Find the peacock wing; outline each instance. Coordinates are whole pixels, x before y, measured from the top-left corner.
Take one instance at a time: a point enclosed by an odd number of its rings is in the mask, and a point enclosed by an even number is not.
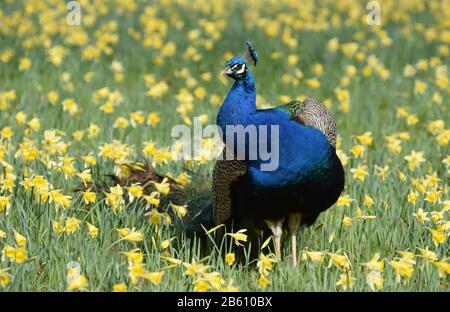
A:
[[[313,127],[321,131],[326,137],[332,146],[336,148],[336,124],[332,114],[322,103],[316,100],[310,98],[306,98],[303,102],[297,101],[292,101],[288,103],[281,105],[280,108],[288,112],[292,117],[294,119],[301,124],[304,125]]]
[[[233,160],[227,160],[224,156],[224,159],[216,161],[213,173],[212,191],[213,209],[213,213],[214,221],[216,225],[222,224],[230,218],[232,209],[231,188],[231,184],[236,181],[241,176],[245,174],[247,170],[247,165],[244,161],[232,159]]]

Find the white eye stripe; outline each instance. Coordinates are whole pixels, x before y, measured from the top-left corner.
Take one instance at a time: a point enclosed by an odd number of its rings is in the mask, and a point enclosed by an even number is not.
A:
[[[242,74],[244,72],[245,68],[245,64],[242,64],[241,68],[235,73],[240,74]]]

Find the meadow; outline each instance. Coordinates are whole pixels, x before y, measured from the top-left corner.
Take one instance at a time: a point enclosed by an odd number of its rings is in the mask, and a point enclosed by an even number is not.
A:
[[[380,25],[370,25],[365,1],[259,0],[244,1],[166,0],[160,2],[131,0],[77,1],[69,10],[63,0],[2,1],[0,5],[0,286],[2,291],[449,291],[450,178],[450,89],[448,67],[450,60],[450,1],[381,0]],[[207,157],[215,142],[203,140],[204,155],[196,160],[178,160],[171,128],[182,123],[191,126],[196,116],[205,124],[213,124],[221,103],[233,82],[219,74],[229,57],[243,54],[247,39],[253,42],[261,61],[251,69],[256,79],[258,107],[271,107],[307,96],[321,101],[333,112],[338,128],[337,151],[346,171],[346,188],[336,204],[321,215],[312,227],[299,230],[299,265],[293,269],[289,257],[289,238],[286,234],[282,262],[274,258],[272,241],[261,242],[261,246],[250,246],[244,229],[234,229],[220,242],[214,242],[215,228],[204,228],[193,237],[183,230],[208,204],[213,161]],[[123,182],[130,175],[129,163],[151,164],[157,172],[172,178],[144,184],[118,185],[106,175],[115,173]],[[257,259],[247,257],[249,248],[260,248]],[[92,180],[105,182],[103,189],[92,187]],[[77,21],[77,4],[81,8],[78,26]]]

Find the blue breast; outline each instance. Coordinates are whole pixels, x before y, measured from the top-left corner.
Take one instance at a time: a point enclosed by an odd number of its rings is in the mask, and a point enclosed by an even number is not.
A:
[[[314,128],[303,126],[291,119],[289,115],[283,110],[274,109],[270,110],[258,111],[248,122],[257,125],[270,125],[279,127],[279,133],[278,138],[272,135],[267,138],[270,140],[279,140],[278,149],[278,168],[273,171],[267,171],[261,170],[261,164],[270,162],[259,157],[255,160],[249,160],[249,173],[252,185],[271,188],[282,187],[295,184],[301,184],[303,180],[320,179],[319,173],[324,169],[329,168],[333,165],[332,161],[334,152],[331,146],[322,132]],[[271,150],[272,156],[277,151]]]

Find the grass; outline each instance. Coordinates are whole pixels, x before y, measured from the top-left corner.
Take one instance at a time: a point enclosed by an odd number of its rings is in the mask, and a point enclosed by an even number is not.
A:
[[[100,193],[95,203],[86,205],[79,194],[70,191],[81,182],[75,175],[66,179],[58,170],[46,167],[43,139],[44,130],[56,129],[64,142],[69,143],[66,155],[73,157],[77,173],[84,170],[82,156],[91,153],[97,158],[97,164],[91,167],[94,180],[105,179],[106,174],[114,172],[114,161],[98,155],[101,145],[117,140],[135,149],[125,160],[138,161],[149,157],[142,152],[143,141],[154,141],[159,151],[173,143],[170,133],[173,126],[185,122],[176,108],[182,106],[176,96],[183,87],[192,95],[196,87],[204,87],[207,96],[195,96],[188,119],[206,113],[209,124],[214,122],[219,106],[211,104],[210,95],[225,96],[232,82],[217,76],[226,62],[225,53],[242,54],[246,40],[251,39],[260,56],[260,64],[252,68],[256,81],[259,104],[279,105],[281,94],[293,99],[303,94],[322,101],[330,100],[341,140],[339,151],[347,156],[345,194],[353,200],[346,205],[334,206],[320,216],[315,225],[299,232],[299,250],[324,251],[347,256],[355,282],[350,290],[369,291],[366,276],[369,271],[363,264],[379,252],[385,263],[383,291],[448,291],[448,274],[440,277],[434,264],[421,258],[418,248],[429,248],[440,260],[450,256],[448,239],[435,245],[427,228],[434,229],[448,219],[447,211],[435,225],[431,220],[422,224],[412,215],[422,208],[429,216],[442,210],[448,198],[449,168],[443,161],[449,154],[448,140],[441,145],[427,127],[431,121],[441,120],[449,127],[449,86],[438,87],[433,57],[448,65],[449,57],[442,46],[449,48],[448,29],[444,24],[446,10],[432,10],[428,4],[423,11],[405,1],[382,1],[383,27],[393,44],[383,46],[378,26],[369,26],[362,22],[366,12],[364,3],[355,1],[352,7],[360,8],[358,21],[350,18],[348,10],[326,1],[315,1],[315,17],[328,10],[332,16],[341,18],[341,26],[326,25],[327,18],[311,18],[307,7],[286,1],[258,6],[257,1],[210,4],[197,0],[191,8],[187,3],[167,1],[167,5],[137,2],[137,10],[131,13],[116,1],[105,1],[108,12],[103,15],[101,5],[82,5],[83,23],[92,15],[97,18],[93,26],[84,26],[89,40],[79,46],[66,44],[65,40],[73,35],[73,29],[64,25],[65,11],[61,10],[49,21],[39,24],[39,18],[57,9],[46,0],[41,12],[24,17],[25,1],[7,1],[1,5],[0,18],[7,26],[0,31],[0,54],[11,48],[14,57],[0,62],[1,92],[15,90],[16,97],[1,109],[0,128],[10,127],[13,133],[10,139],[3,134],[0,143],[6,152],[2,159],[11,165],[16,179],[12,191],[2,190],[0,196],[10,196],[11,209],[0,209],[0,229],[8,235],[0,240],[0,248],[16,245],[13,229],[25,236],[28,259],[16,264],[5,256],[0,265],[0,270],[5,269],[11,280],[0,291],[63,291],[67,289],[67,263],[77,261],[88,282],[87,290],[110,291],[116,283],[126,283],[130,291],[194,291],[193,278],[185,275],[186,267],[180,265],[166,268],[171,264],[161,257],[168,256],[190,263],[204,258],[210,272],[219,272],[226,286],[230,280],[242,291],[334,291],[343,289],[337,283],[344,271],[334,265],[329,267],[327,254],[322,264],[301,260],[296,269],[291,266],[288,258],[275,264],[269,276],[270,285],[262,289],[258,284],[257,260],[245,257],[231,266],[224,261],[224,252],[247,250],[252,246],[236,247],[228,235],[215,247],[212,237],[186,237],[177,216],[172,215],[173,224],[152,225],[144,215],[145,205],[142,200],[127,204],[123,212],[114,213]],[[187,171],[192,179],[188,201],[200,195],[208,197],[213,161],[183,163],[179,161],[158,162],[150,157],[159,172],[176,175]],[[70,207],[57,211],[53,203],[40,201],[20,184],[27,174],[43,175],[53,187],[72,197]],[[165,271],[160,283],[141,281],[134,285],[130,282],[127,259],[122,253],[138,247],[143,253],[147,272]],[[112,54],[101,53],[97,59],[87,60],[82,54],[87,45],[97,45],[107,31],[96,32],[109,21],[116,21],[119,41],[111,46]],[[143,18],[150,30],[154,22],[168,30],[149,32],[147,38],[176,43],[176,53],[166,56],[156,47],[144,47],[145,28],[140,21],[145,6],[157,8],[157,15]],[[50,40],[51,46],[62,45],[68,50],[60,66],[51,63],[47,48],[39,44],[29,48],[23,47],[29,38],[39,38],[40,30],[47,26],[57,32],[43,36]],[[111,114],[105,114],[93,100],[93,94],[102,87],[120,91],[124,99]],[[161,120],[156,126],[144,124],[120,129],[111,127],[118,116],[130,119],[130,112],[158,113]],[[396,272],[389,263],[406,249],[416,254],[413,275],[396,283]],[[40,153],[39,159],[28,161],[14,155],[26,137],[35,140]],[[364,59],[327,49],[328,41],[338,37],[340,43],[355,42]],[[169,89],[160,97],[146,96],[148,87],[142,77],[147,74],[153,74],[157,82],[166,81]],[[439,191],[439,198],[431,202],[412,182],[413,177],[425,185],[426,176],[434,173],[440,179],[436,187],[426,186],[426,192]],[[55,233],[51,221],[74,217],[81,221],[80,228],[73,233]],[[374,143],[366,147],[363,157],[355,157],[350,150],[357,144],[356,136],[370,131]],[[121,241],[116,229],[125,227],[142,230],[145,238],[139,242]],[[400,139],[402,149],[398,154],[389,149],[385,136],[408,131],[410,140]],[[39,117],[41,128],[28,134],[30,126],[18,124],[14,116],[22,110],[28,118]],[[415,170],[409,170],[405,158],[412,150],[421,151],[426,161]],[[350,109],[346,112],[336,95],[335,87],[348,90]],[[405,107],[420,120],[412,125],[396,114],[399,107]],[[73,115],[63,109],[62,100],[74,98],[79,111]],[[356,179],[350,170],[360,165],[366,165],[368,174],[363,181]],[[282,29],[290,29],[298,44],[291,48],[282,39]],[[124,80],[117,81],[110,65],[115,60],[122,63]],[[285,73],[295,80],[294,69],[300,69],[304,75],[296,85],[282,81]],[[418,24],[437,31],[437,39],[427,41]],[[347,85],[341,81],[349,64],[355,66],[356,72]],[[202,18],[211,23],[221,38],[204,31]],[[100,229],[97,237],[90,237],[85,224],[86,220]],[[376,216],[374,220],[358,220],[355,213],[359,206],[365,214]],[[403,70],[408,63],[415,66],[417,73],[412,77],[404,77]],[[21,57],[32,60],[31,68],[22,71],[18,69]],[[99,125],[100,131],[97,137],[89,137],[87,131],[90,124]],[[188,203],[188,219],[199,210],[199,202]],[[376,174],[376,166],[389,166],[384,180]],[[60,95],[55,104],[50,104],[46,94],[54,90]],[[428,84],[422,95],[414,87],[417,79]],[[202,59],[182,55],[193,46]],[[406,198],[411,190],[416,190],[418,198],[414,205]],[[310,87],[305,81],[311,78],[320,80],[320,88]],[[160,242],[175,237],[167,251],[160,248]],[[317,32],[307,28],[314,21],[325,29]],[[77,129],[85,132],[84,138],[78,141],[72,136]],[[282,254],[289,255],[289,239],[286,234]],[[289,55],[300,55],[300,62],[289,65]],[[364,205],[365,194],[375,199],[373,206]],[[288,17],[302,21],[300,28],[288,23]],[[279,25],[278,35],[270,36],[270,25]],[[383,79],[379,73],[380,68],[390,71],[389,79]],[[420,70],[418,63],[422,58],[428,62],[428,69]],[[139,32],[141,37],[136,39],[129,35],[130,27]],[[95,77],[88,83],[83,77],[88,72],[95,72]],[[8,22],[14,11],[22,13],[13,23]],[[163,200],[159,211],[170,211],[167,201]],[[344,215],[353,219],[349,227],[343,226]],[[395,20],[398,14],[408,15],[410,21]],[[313,66],[323,64],[323,73],[319,76]],[[208,82],[200,78],[204,72],[213,74]],[[201,28],[199,39],[188,32]],[[376,55],[377,63],[371,65],[367,58]],[[212,44],[210,51],[202,46],[205,40]],[[69,73],[72,77],[64,83],[62,73]],[[372,69],[370,76],[363,73],[366,65]],[[38,1],[27,4],[39,11]],[[49,157],[58,162],[62,153]],[[273,59],[273,52],[280,52],[281,58]],[[436,92],[441,98],[440,104],[434,101]],[[189,71],[185,77],[177,73],[182,70]],[[197,85],[190,87],[190,79],[195,79]],[[162,55],[161,64],[155,64],[155,60]],[[398,171],[406,175],[404,180],[399,178]],[[7,172],[3,163],[0,175]],[[267,255],[272,244],[262,251]],[[26,29],[27,21],[35,26]]]

